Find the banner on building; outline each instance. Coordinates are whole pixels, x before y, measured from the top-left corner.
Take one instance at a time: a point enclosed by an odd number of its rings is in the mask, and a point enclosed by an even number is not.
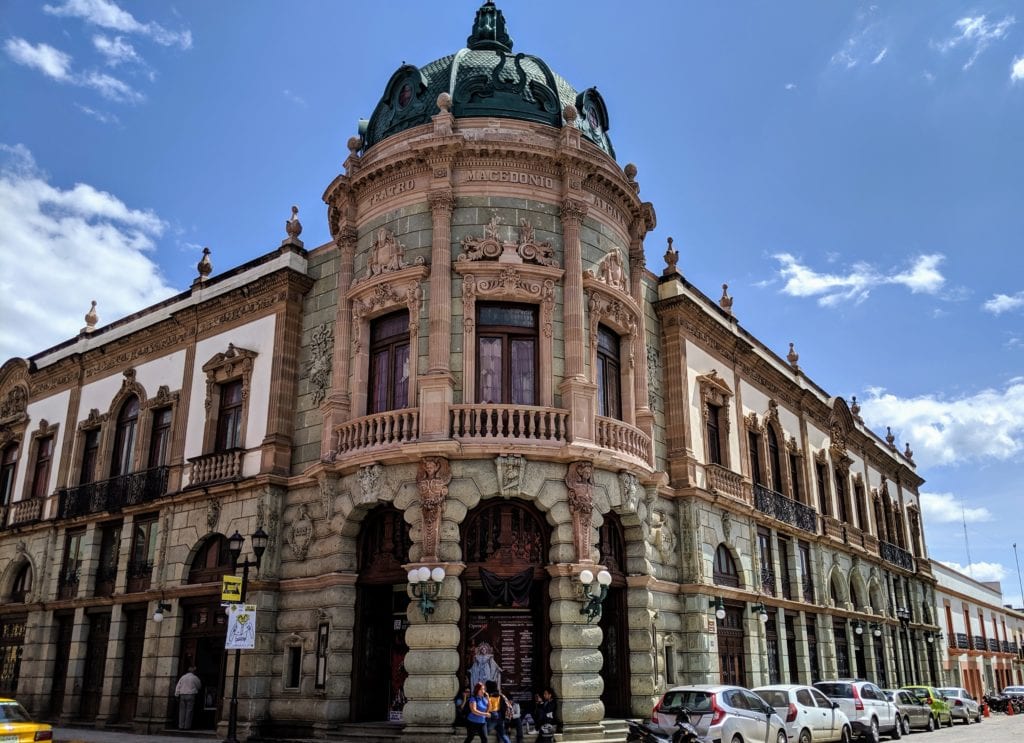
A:
[[[243,605],[237,604],[230,607],[227,614],[228,622],[225,644],[225,649],[255,649],[256,618],[256,606],[249,604]]]

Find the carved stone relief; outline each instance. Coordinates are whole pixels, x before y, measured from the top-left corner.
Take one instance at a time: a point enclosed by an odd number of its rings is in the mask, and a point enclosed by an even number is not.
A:
[[[639,482],[637,477],[630,472],[622,471],[619,475],[620,486],[622,495],[622,501],[627,507],[631,513],[637,513],[639,506]]]
[[[423,560],[428,561],[437,559],[439,545],[440,523],[444,503],[452,477],[448,460],[442,457],[424,457],[419,464],[417,474],[417,485],[419,492],[423,522],[422,526]]]
[[[377,309],[405,304],[409,311],[410,337],[415,337],[418,331],[420,304],[422,300],[422,289],[417,282],[394,287],[389,283],[383,283],[373,287],[371,293],[359,299],[353,300],[352,306],[353,318],[352,341],[353,353],[359,353],[362,349],[363,344],[362,331],[365,316]]]
[[[731,543],[732,518],[730,512],[724,511],[721,516],[721,523],[722,527],[723,541]]]
[[[369,504],[374,503],[382,499],[384,474],[383,467],[379,464],[372,464],[360,468],[357,477],[359,488],[359,502],[363,504]]]
[[[507,497],[517,496],[521,493],[525,478],[526,460],[522,455],[500,455],[495,460],[499,490],[502,496]]]
[[[599,262],[597,272],[590,270],[585,273],[591,277],[611,287],[629,293],[628,278],[625,271],[621,253],[618,249],[613,249]]]
[[[634,367],[635,359],[633,348],[633,340],[636,334],[637,322],[635,315],[621,300],[615,299],[592,292],[588,301],[588,306],[590,322],[589,332],[590,348],[596,349],[599,325],[606,322],[625,333],[622,350],[629,360],[630,367]]]
[[[207,504],[207,520],[208,532],[212,533],[217,532],[221,513],[221,505],[219,499],[215,498],[209,498]]]
[[[565,481],[568,491],[568,504],[572,519],[573,537],[577,560],[591,560],[591,521],[593,505],[593,463],[586,460],[569,463]]]
[[[660,403],[661,399],[660,391],[661,387],[660,380],[661,369],[660,354],[657,347],[648,344],[647,349],[648,398],[648,403],[649,407],[653,412],[661,409]]]
[[[370,247],[368,267],[368,277],[396,271],[410,266],[405,260],[405,248],[398,240],[392,231],[384,227],[377,229],[376,237]],[[420,256],[416,262],[418,266],[424,264],[424,259]]]
[[[288,526],[286,532],[286,540],[296,560],[303,561],[306,557],[314,536],[314,527],[308,511],[306,504],[300,504],[296,516]]]
[[[331,366],[333,350],[333,336],[332,323],[326,322],[319,326],[312,336],[311,341],[311,355],[308,367],[309,381],[314,404],[320,404],[324,398],[331,384]]]
[[[334,506],[334,499],[337,494],[337,476],[324,473],[319,477],[318,481],[320,496],[323,508],[324,517],[328,522],[335,516]]]
[[[526,262],[558,268],[557,263],[553,258],[554,247],[548,242],[537,242],[535,235],[535,228],[525,219],[520,220],[517,240],[502,240],[499,231],[500,218],[493,214],[485,228],[483,237],[467,236],[461,242],[462,252],[458,257],[457,261],[496,260],[503,263],[522,263]]]
[[[658,551],[663,561],[667,561],[672,555],[674,551],[676,543],[676,536],[667,518],[663,513],[656,511],[652,516],[652,524],[651,535],[653,544]]]

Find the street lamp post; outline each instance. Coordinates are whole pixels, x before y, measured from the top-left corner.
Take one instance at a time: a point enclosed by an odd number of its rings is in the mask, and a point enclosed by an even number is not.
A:
[[[236,572],[239,565],[243,568],[240,601],[244,607],[247,594],[249,567],[255,567],[258,575],[261,559],[270,538],[260,526],[256,530],[252,535],[252,547],[255,557],[255,561],[246,560],[240,563],[238,561],[245,538],[237,531],[228,539],[228,548],[232,561],[232,574]],[[240,649],[236,649],[229,712],[228,729],[225,743],[238,743],[237,732],[238,683],[240,660]]]

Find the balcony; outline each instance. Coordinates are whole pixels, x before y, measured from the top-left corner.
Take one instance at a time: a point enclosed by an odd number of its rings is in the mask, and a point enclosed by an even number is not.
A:
[[[169,467],[158,467],[59,491],[57,518],[63,519],[97,513],[120,511],[123,507],[150,502],[166,495]]]
[[[604,417],[596,417],[597,441],[599,446],[633,456],[645,462],[649,462],[651,457],[651,440],[645,433],[630,425],[615,419]]]
[[[240,479],[242,470],[241,466],[244,449],[237,448],[222,452],[214,453],[192,458],[188,460],[191,466],[189,481],[189,487],[207,484],[220,481]]]
[[[817,515],[814,510],[764,486],[755,484],[754,489],[755,508],[760,511],[774,518],[813,534],[817,533]]]
[[[923,576],[928,577],[932,577],[932,571],[929,559],[926,558],[916,557],[917,572]]]
[[[986,650],[987,644],[986,640],[983,636],[979,635],[975,635],[971,637],[972,641],[972,649],[982,651]]]
[[[150,560],[129,560],[127,567],[127,576],[126,593],[134,593],[148,590],[151,584],[151,579],[153,567],[153,562]]]
[[[62,571],[58,578],[58,599],[62,600],[76,598],[78,591],[80,576],[80,568],[73,569],[66,569]]]
[[[993,638],[989,638],[987,642],[988,644],[988,650],[992,652],[1000,652],[1000,648],[999,641]]]
[[[569,414],[567,410],[533,406],[523,406],[500,404],[476,404],[472,405],[452,405],[451,410],[451,438],[469,443],[551,443],[561,445],[569,442]]]
[[[336,428],[337,442],[337,451],[339,455],[358,451],[391,447],[418,441],[419,425],[419,408],[405,408],[370,415],[347,421]]]
[[[707,480],[707,489],[713,493],[719,493],[730,496],[749,504],[750,498],[745,495],[742,477],[728,468],[715,464],[706,464],[704,468]]]
[[[846,531],[844,525],[838,520],[830,516],[822,516],[823,528],[825,534],[839,541],[846,542]]]
[[[776,596],[775,573],[771,568],[762,566],[761,571],[761,588],[764,593],[772,596]]]
[[[913,571],[915,567],[915,563],[913,558],[909,552],[891,543],[880,541],[880,555],[882,559],[897,567],[901,568],[908,571]]]
[[[968,635],[964,633],[957,633],[955,637],[955,645],[952,641],[950,646],[959,649],[970,649],[971,646]]]
[[[1012,652],[1010,647],[1010,643],[1004,639],[1000,644],[1000,652],[1007,653]]]
[[[9,507],[9,526],[22,526],[38,522],[41,518],[44,499],[40,498],[31,498],[13,503]]]

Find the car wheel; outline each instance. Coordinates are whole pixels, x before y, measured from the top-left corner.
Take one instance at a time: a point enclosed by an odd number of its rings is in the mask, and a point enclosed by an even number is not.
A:
[[[733,736],[731,743],[743,743],[742,737],[738,734],[737,734]]]
[[[954,726],[954,721],[952,717],[952,716],[951,712],[948,717],[947,726],[951,728]]]
[[[900,730],[902,735],[910,735],[910,728],[909,717],[902,717],[900,720]]]
[[[977,715],[976,714],[975,722],[979,724],[981,723],[983,718],[981,712],[979,711]]]
[[[785,730],[780,730],[777,735],[776,743],[788,743],[788,736]]]
[[[932,732],[936,726],[934,717],[931,715],[929,715],[926,728],[926,732]]]
[[[841,743],[851,743],[852,739],[852,735],[849,727],[843,727],[842,732]]]
[[[805,729],[800,732],[798,743],[812,743],[812,737],[810,731]]]
[[[902,736],[902,719],[897,715],[896,719],[894,722],[893,727],[890,733],[890,738],[893,740],[899,740]]]
[[[877,719],[872,717],[867,739],[871,743],[879,743],[880,739],[880,733]]]

